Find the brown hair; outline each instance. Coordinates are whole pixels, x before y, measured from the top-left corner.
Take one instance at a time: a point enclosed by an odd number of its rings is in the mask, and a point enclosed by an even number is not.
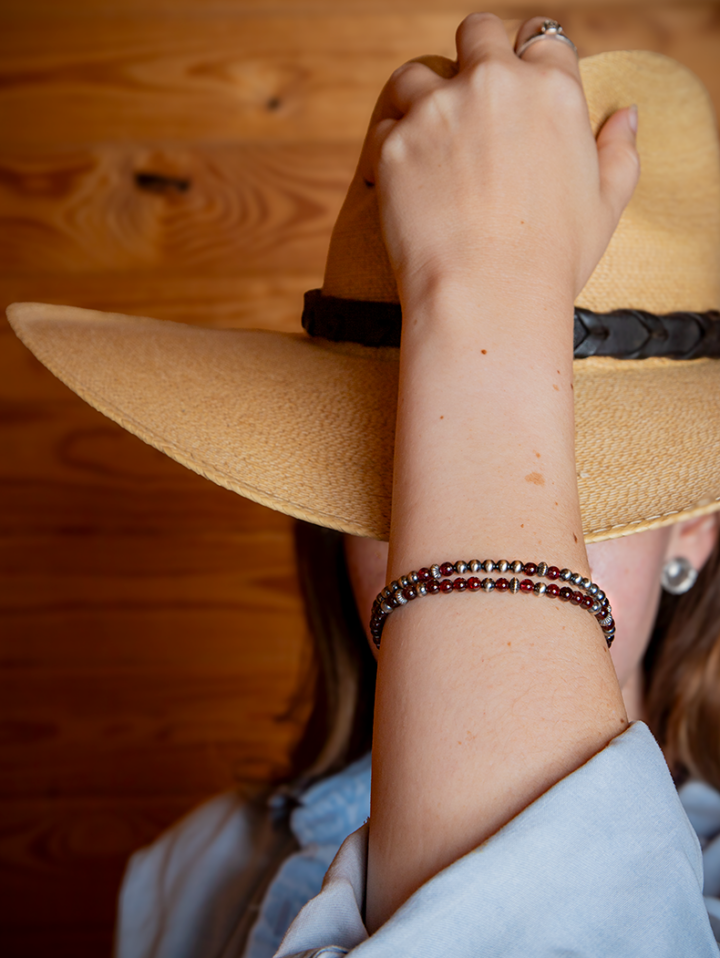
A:
[[[689,777],[698,778],[720,791],[720,541],[698,575],[697,583],[685,595],[673,596],[663,593],[652,639],[644,660],[645,684],[645,706],[648,723],[664,751],[666,759],[677,785]]]
[[[357,609],[346,566],[343,534],[298,520],[295,525],[295,542],[298,572],[308,625],[314,648],[315,658],[313,707],[304,732],[291,755],[291,762],[296,776],[306,783],[339,771],[371,748],[376,668]]]

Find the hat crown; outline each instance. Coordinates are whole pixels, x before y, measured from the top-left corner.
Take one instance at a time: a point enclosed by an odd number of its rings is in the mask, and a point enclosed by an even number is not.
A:
[[[618,51],[585,58],[579,62],[592,128],[596,133],[612,112],[636,102],[639,116],[638,148],[641,161],[640,181],[600,262],[578,298],[578,305],[600,312],[628,307],[662,314],[679,310],[706,311],[720,306],[720,162],[713,107],[705,88],[689,70],[668,57],[644,51]],[[323,286],[324,294],[347,299],[380,302],[399,302],[397,288],[382,238],[376,191],[356,172],[332,235]],[[430,56],[422,60],[439,73],[449,76],[449,61]]]

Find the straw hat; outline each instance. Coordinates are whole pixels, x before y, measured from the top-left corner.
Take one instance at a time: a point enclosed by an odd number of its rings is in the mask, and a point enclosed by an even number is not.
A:
[[[269,507],[309,521],[359,535],[388,538],[398,363],[397,350],[263,331],[205,329],[170,322],[49,305],[14,304],[7,313],[15,332],[46,366],[87,402],[139,437],[214,482]],[[710,311],[720,305],[720,169],[714,114],[705,89],[689,71],[668,58],[648,52],[615,52],[584,59],[580,65],[593,128],[597,129],[613,110],[634,102],[639,106],[642,174],[637,189],[604,256],[577,302],[600,313],[628,306],[663,315],[677,310]],[[575,361],[577,468],[584,531],[588,541],[620,536],[720,508],[720,360],[708,358],[681,360],[658,358],[635,360],[594,357]],[[322,294],[353,301],[397,302],[397,292],[381,239],[374,190],[356,175],[333,233]],[[430,64],[445,73],[448,62],[434,58]]]

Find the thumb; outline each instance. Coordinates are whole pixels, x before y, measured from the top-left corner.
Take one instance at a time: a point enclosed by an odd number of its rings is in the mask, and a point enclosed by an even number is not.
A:
[[[613,230],[630,199],[638,182],[640,171],[640,163],[636,145],[636,136],[638,121],[637,106],[632,106],[615,112],[604,124],[597,137],[597,144],[600,179],[600,189],[602,197],[613,221]]]

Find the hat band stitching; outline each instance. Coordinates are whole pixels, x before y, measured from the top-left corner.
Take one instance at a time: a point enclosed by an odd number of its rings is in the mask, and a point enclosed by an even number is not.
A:
[[[703,312],[676,312],[660,315],[637,309],[620,309],[602,313],[576,306],[574,313],[574,358],[606,357],[631,360],[651,358],[668,358],[682,360],[705,358],[720,358],[720,312],[714,310]],[[395,303],[364,301],[324,295],[320,289],[305,292],[302,325],[311,336],[337,342],[350,342],[370,347],[399,347],[402,321],[401,305]]]

